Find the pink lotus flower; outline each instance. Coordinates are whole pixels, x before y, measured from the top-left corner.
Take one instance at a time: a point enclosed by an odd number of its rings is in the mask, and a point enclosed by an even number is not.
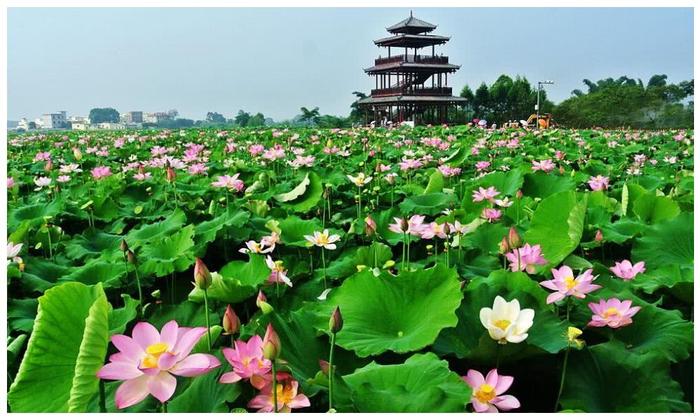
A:
[[[532,170],[535,171],[539,170],[543,171],[547,173],[551,171],[555,168],[555,166],[552,162],[551,159],[544,159],[546,160],[537,161],[533,161],[532,164]]]
[[[478,172],[482,172],[489,168],[491,165],[492,164],[488,161],[478,161],[475,166]]]
[[[286,285],[292,288],[293,284],[287,275],[287,271],[284,266],[282,261],[273,261],[269,254],[266,258],[266,264],[271,271],[271,272],[268,278],[268,282],[273,284],[276,283],[281,283]]]
[[[501,218],[502,214],[501,210],[493,208],[484,208],[481,215],[482,218],[487,220],[489,223],[493,223],[493,222],[498,220]]]
[[[598,175],[599,176],[591,177],[588,181],[588,183],[592,191],[598,191],[607,190],[609,182],[609,178],[607,177],[602,176]]]
[[[218,176],[218,180],[211,183],[212,186],[219,188],[225,188],[231,191],[235,191],[240,192],[244,187],[244,182],[238,179],[239,174],[237,173],[232,176],[226,175]]]
[[[229,363],[233,367],[233,371],[224,373],[219,380],[220,383],[236,383],[243,379],[248,379],[255,388],[262,389],[267,383],[266,376],[271,370],[271,361],[264,358],[262,350],[262,339],[258,334],[249,339],[247,343],[241,340],[236,340],[233,348],[224,348],[223,351],[224,356]]]
[[[591,284],[597,278],[592,275],[592,269],[588,269],[577,277],[574,277],[573,272],[570,267],[564,265],[558,269],[551,269],[554,279],[540,282],[543,287],[555,291],[548,295],[546,300],[547,304],[553,303],[561,300],[568,296],[573,296],[579,298],[585,298],[586,294],[601,288],[603,286]]]
[[[639,306],[631,307],[633,301],[629,300],[621,301],[615,297],[608,300],[601,299],[598,303],[591,302],[587,305],[593,313],[592,319],[587,326],[600,327],[608,326],[612,328],[619,328],[630,324],[633,322],[631,318],[642,308]]]
[[[629,281],[635,278],[637,274],[645,272],[645,264],[643,260],[633,265],[629,260],[624,260],[621,262],[615,262],[615,266],[609,268],[618,278],[627,281]]]
[[[106,166],[99,166],[92,169],[91,172],[93,179],[98,180],[112,175],[112,173],[110,168]]]
[[[435,222],[431,222],[431,223],[423,225],[423,229],[421,233],[421,239],[431,239],[437,236],[442,239],[447,238],[447,234],[449,234],[450,230],[449,226],[445,223],[439,224]]]
[[[256,156],[262,153],[265,149],[263,145],[258,144],[254,144],[250,146],[249,146],[248,150],[251,155],[252,156]]]
[[[8,177],[6,181],[7,183],[7,189],[10,189],[14,187],[15,185],[15,181],[13,177]]]
[[[168,401],[175,391],[177,383],[175,376],[193,377],[204,374],[219,366],[221,362],[214,356],[201,353],[189,355],[193,347],[206,332],[205,327],[187,328],[178,327],[177,321],[172,320],[165,324],[160,332],[152,325],[146,322],[137,322],[132,331],[132,337],[119,334],[111,337],[112,344],[120,351],[110,356],[110,362],[102,367],[96,375],[101,379],[126,381],[118,387],[115,396],[116,407],[122,409],[138,403],[151,394],[161,402]]]
[[[542,255],[540,245],[531,246],[530,244],[525,244],[524,246],[506,254],[506,258],[510,263],[511,272],[523,271],[523,270],[530,274],[534,274],[536,271],[535,265],[543,265],[547,263],[547,260]]]
[[[471,387],[473,392],[471,402],[473,407],[476,412],[485,412],[496,413],[500,410],[505,411],[516,409],[520,407],[520,402],[513,395],[501,395],[511,387],[514,379],[512,376],[498,375],[497,369],[493,369],[487,374],[486,378],[478,371],[470,369],[466,375],[461,378]]]
[[[278,412],[289,413],[293,409],[306,407],[310,406],[310,401],[305,395],[298,392],[298,382],[289,374],[285,372],[281,372],[277,374],[277,386],[276,388]],[[274,411],[274,394],[272,390],[272,382],[270,381],[257,396],[250,400],[248,404],[248,408],[257,408],[258,412],[269,413]]]
[[[480,202],[486,200],[490,202],[497,196],[501,193],[491,186],[486,189],[479,187],[478,190],[473,192],[472,196],[474,202]]]

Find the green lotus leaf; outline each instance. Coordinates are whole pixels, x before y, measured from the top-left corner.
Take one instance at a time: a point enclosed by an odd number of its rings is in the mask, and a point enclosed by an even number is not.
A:
[[[530,225],[524,236],[525,241],[532,245],[540,245],[544,256],[547,261],[546,267],[555,267],[568,256],[578,245],[582,236],[587,205],[587,195],[580,200],[574,191],[563,191],[550,196],[541,201],[532,218]]]
[[[126,238],[127,244],[132,248],[134,248],[148,242],[153,242],[165,237],[181,228],[187,220],[184,212],[178,209],[163,220],[155,223],[141,225],[140,227],[130,230]]]
[[[226,212],[210,220],[200,223],[195,226],[195,243],[198,244],[209,243],[216,239],[217,233],[221,230],[227,227],[231,227],[240,228],[245,225],[249,218],[249,213],[229,207]]]
[[[445,209],[453,207],[456,201],[454,194],[448,194],[440,192],[435,192],[426,194],[411,196],[405,199],[399,206],[400,210],[405,214],[410,215],[418,214],[429,215],[435,215],[440,213]]]
[[[683,400],[683,392],[679,384],[671,378],[668,362],[654,353],[641,355],[627,350],[621,342],[611,342],[592,346],[580,351],[574,351],[570,356],[567,377],[561,399],[562,408],[568,410],[580,410],[591,413],[616,412],[691,412],[691,406]]]
[[[311,173],[306,173],[302,181],[294,188],[291,191],[273,196],[276,200],[283,203],[295,200],[304,194],[311,182],[309,175]]]
[[[458,375],[450,370],[447,362],[440,360],[434,353],[414,354],[402,364],[383,365],[373,362],[349,375],[342,376],[352,393],[352,399],[356,408],[360,412],[402,413],[453,412],[463,412],[471,396],[471,389]]]
[[[265,283],[269,276],[270,270],[266,265],[264,257],[258,254],[250,254],[250,258],[248,262],[240,261],[234,261],[230,262],[223,267],[217,275],[212,275],[212,284],[207,292],[209,298],[215,300],[226,303],[235,303],[240,302],[256,294],[259,287]],[[203,302],[204,298],[204,294],[202,290],[198,288],[194,288],[190,293],[188,299],[194,302]]]
[[[355,351],[359,356],[375,355],[390,351],[401,353],[418,350],[433,343],[440,331],[444,328],[456,326],[457,320],[455,312],[462,298],[458,277],[454,270],[440,265],[434,268],[413,272],[402,271],[397,277],[384,272],[378,278],[368,271],[360,272],[345,280],[341,286],[330,294],[320,313],[330,313],[333,307],[340,306],[344,319],[344,327],[337,335],[337,344],[346,349]],[[324,331],[328,328],[326,319],[325,326],[320,324],[316,327]]]
[[[194,262],[193,248],[194,226],[188,225],[170,236],[155,242],[144,245],[138,255],[139,267],[145,274],[154,274],[160,277],[167,275],[173,272],[179,272],[184,270],[191,266]]]
[[[671,198],[663,196],[658,196],[653,193],[647,193],[634,200],[632,208],[632,212],[643,221],[650,224],[655,224],[676,217],[680,212],[679,206]]]
[[[103,365],[109,338],[109,305],[100,284],[89,286],[79,283],[66,283],[50,289],[39,299],[38,312],[25,356],[8,394],[9,404],[13,412],[84,412],[98,389],[99,380],[95,374]]]
[[[188,387],[181,393],[173,398],[168,404],[168,412],[175,413],[229,413],[227,402],[234,402],[241,393],[241,384],[237,383],[233,384],[220,384],[217,379],[225,372],[231,369],[229,364],[225,362],[222,366],[206,374],[191,379]],[[223,355],[218,357],[223,360]]]
[[[576,185],[574,181],[571,177],[536,172],[536,173],[525,174],[522,190],[523,194],[534,198],[536,197],[544,199],[552,195],[559,193],[573,191],[576,189]]]
[[[70,269],[68,273],[59,279],[60,282],[78,282],[89,285],[101,282],[105,288],[112,288],[121,286],[122,280],[126,274],[126,267],[123,262],[107,262],[100,259],[96,259],[88,261],[84,266]]]

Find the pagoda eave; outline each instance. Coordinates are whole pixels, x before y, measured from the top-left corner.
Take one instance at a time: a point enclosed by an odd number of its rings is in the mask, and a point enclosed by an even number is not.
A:
[[[375,45],[382,47],[416,48],[421,48],[434,45],[439,45],[447,43],[450,39],[450,37],[434,35],[422,35],[401,34],[379,39],[374,41]]]
[[[404,70],[409,71],[414,71],[432,73],[451,73],[457,71],[460,67],[459,65],[449,64],[430,64],[408,63],[391,63],[383,65],[375,66],[363,70],[369,74],[380,74],[386,72],[392,72]]]
[[[369,97],[358,100],[358,105],[362,106],[383,105],[406,103],[439,104],[462,104],[467,102],[466,98],[451,96],[425,96],[403,95],[398,95],[394,96]]]

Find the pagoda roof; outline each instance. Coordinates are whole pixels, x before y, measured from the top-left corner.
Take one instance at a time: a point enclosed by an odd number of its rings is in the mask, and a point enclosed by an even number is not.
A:
[[[363,70],[367,73],[379,73],[385,71],[407,70],[410,71],[422,71],[439,73],[446,72],[453,72],[459,69],[461,65],[449,64],[431,64],[408,62],[392,62],[373,66]]]
[[[437,26],[417,18],[413,17],[412,12],[409,17],[393,25],[386,28],[388,32],[395,33],[405,33],[414,34],[426,32],[429,32],[437,28]]]
[[[449,41],[450,37],[437,35],[427,35],[405,34],[397,34],[387,37],[375,40],[374,43],[378,46],[390,47],[391,46],[399,47],[420,48],[433,45],[443,44]]]
[[[404,95],[397,95],[393,96],[367,97],[358,101],[358,105],[380,105],[402,103],[424,103],[428,104],[435,103],[462,103],[467,101],[467,99],[462,97],[448,96],[426,96]]]

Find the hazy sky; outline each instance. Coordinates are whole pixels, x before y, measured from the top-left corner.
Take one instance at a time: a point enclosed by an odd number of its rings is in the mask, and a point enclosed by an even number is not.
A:
[[[114,106],[121,112],[132,110],[156,111],[176,108],[182,116],[202,120],[207,111],[217,111],[230,118],[240,109],[262,113],[277,120],[293,117],[301,106],[319,106],[322,113],[347,115],[355,90],[367,92],[374,87],[374,80],[363,72],[382,51],[371,41],[387,35],[385,28],[408,16],[409,9],[391,8],[190,9],[123,8],[67,9],[12,8],[8,12],[8,118],[33,118],[48,111],[65,110],[71,115],[86,115],[92,107]],[[570,96],[571,90],[584,87],[580,80],[625,75],[647,81],[652,74],[665,73],[674,82],[693,78],[693,9],[638,8],[632,9],[423,8],[414,10],[415,16],[439,26],[434,33],[453,37],[449,43],[438,50],[463,67],[447,81],[458,93],[466,82],[474,88],[483,81],[491,83],[501,74],[522,75],[533,81],[551,79],[557,83],[547,88],[550,98],[557,102]]]

